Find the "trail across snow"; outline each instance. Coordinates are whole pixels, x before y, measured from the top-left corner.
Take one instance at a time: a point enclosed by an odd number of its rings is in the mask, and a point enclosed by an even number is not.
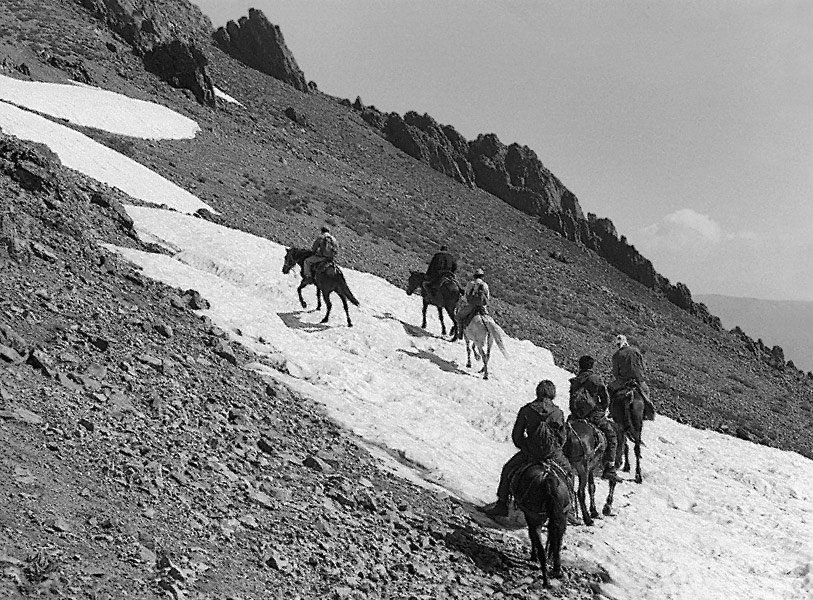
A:
[[[465,349],[419,329],[420,301],[376,276],[345,269],[347,280],[363,307],[353,310],[354,328],[346,328],[340,305],[336,305],[329,326],[318,325],[321,315],[300,309],[296,297],[297,276],[281,274],[284,249],[273,242],[171,211],[148,208],[127,207],[142,237],[173,249],[172,257],[121,248],[117,251],[143,268],[145,274],[174,286],[197,289],[213,304],[206,314],[244,343],[284,370],[265,369],[267,373],[324,402],[331,414],[371,443],[411,466],[414,474],[461,497],[478,502],[491,502],[502,462],[514,452],[507,438],[518,407],[530,399],[537,381],[550,377],[558,387],[560,404],[565,404],[568,374],[554,365],[550,352],[527,341],[507,339],[510,361],[494,353],[490,381],[465,368]],[[606,597],[638,599],[744,599],[813,598],[813,462],[793,453],[767,448],[711,432],[695,430],[661,416],[644,429],[644,485],[626,482],[619,486],[616,501],[617,517],[599,521],[595,528],[569,527],[564,558],[566,562],[589,560],[603,564],[613,579],[601,589]],[[71,136],[70,130],[40,129],[35,121],[17,119],[16,129],[57,147]],[[78,165],[90,165],[107,157],[107,149],[85,144],[73,147]],[[143,176],[142,167],[121,175],[136,180]],[[598,492],[602,499],[607,487],[600,483]]]

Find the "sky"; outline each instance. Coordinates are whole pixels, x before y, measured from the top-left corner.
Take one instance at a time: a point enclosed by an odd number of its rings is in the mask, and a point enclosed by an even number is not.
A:
[[[479,133],[495,132],[503,142],[527,144],[579,199],[583,210],[612,218],[618,229],[672,281],[683,281],[696,293],[713,293],[774,299],[813,300],[813,272],[806,263],[813,250],[813,5],[806,1],[609,2],[333,1],[197,0],[216,26],[246,14],[251,6],[262,9],[271,22],[278,24],[305,75],[327,93],[352,99],[357,96],[383,110],[427,112],[441,122],[453,125],[470,140]]]

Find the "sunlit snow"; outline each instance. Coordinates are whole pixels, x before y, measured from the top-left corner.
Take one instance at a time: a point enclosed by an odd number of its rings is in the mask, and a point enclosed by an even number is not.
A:
[[[514,451],[507,439],[518,406],[531,399],[534,386],[542,377],[554,379],[564,405],[568,373],[553,365],[550,352],[527,341],[507,340],[510,361],[495,353],[489,382],[465,367],[465,348],[419,330],[420,301],[378,277],[346,269],[347,280],[363,307],[351,307],[355,326],[348,329],[338,301],[328,327],[318,324],[320,314],[301,310],[296,299],[297,276],[280,273],[284,249],[273,242],[170,211],[127,207],[142,237],[173,249],[172,257],[121,248],[117,251],[143,268],[145,274],[177,287],[198,289],[213,304],[206,314],[280,371],[266,366],[266,373],[323,402],[332,415],[374,445],[413,467],[413,473],[461,497],[479,502],[492,501],[502,462]],[[796,454],[759,446],[709,431],[696,430],[661,416],[646,425],[643,469],[644,485],[625,482],[617,489],[615,518],[601,519],[594,528],[570,527],[566,536],[565,564],[586,560],[603,564],[613,579],[601,587],[604,597],[639,599],[743,599],[813,598],[813,462]],[[63,128],[45,128],[36,120],[20,118],[0,104],[0,127],[10,122],[22,137],[31,136],[74,155],[73,160],[87,164],[108,162],[110,151],[93,143],[70,143],[72,132]],[[144,168],[130,161],[119,175],[136,181],[144,177]],[[155,203],[172,192],[155,184]],[[603,499],[607,488],[599,483],[599,496]],[[313,287],[306,295],[313,302]]]
[[[213,89],[216,96],[222,99],[227,102],[232,103],[243,106],[240,102],[217,87],[213,86]]]
[[[150,139],[174,139],[193,138],[200,129],[195,121],[157,104],[135,99],[110,91],[86,85],[58,84],[21,80],[0,75],[0,100],[28,108],[53,117],[61,118],[78,125],[90,127],[117,134]]]
[[[140,164],[76,131],[28,111],[0,101],[0,129],[5,133],[22,139],[45,144],[58,155],[64,165],[121,190],[134,198],[153,204],[164,204],[180,212],[192,213],[201,208],[214,210],[195,196]],[[129,104],[119,110],[131,110]]]

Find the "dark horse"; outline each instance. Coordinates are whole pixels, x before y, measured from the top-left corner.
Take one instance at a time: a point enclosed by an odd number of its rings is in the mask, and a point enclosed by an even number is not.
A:
[[[543,586],[549,587],[546,548],[542,543],[538,529],[547,522],[547,547],[553,566],[550,576],[556,578],[561,577],[561,561],[560,557],[563,538],[566,530],[570,503],[570,489],[564,473],[559,473],[560,468],[552,465],[535,463],[523,468],[511,480],[511,491],[517,506],[524,514],[531,543],[531,561],[538,560],[543,574]]]
[[[302,296],[302,289],[313,283],[317,289],[317,310],[321,308],[321,296],[323,296],[327,308],[326,313],[320,323],[327,323],[329,318],[332,306],[330,299],[330,294],[335,291],[340,297],[346,314],[348,327],[353,327],[349,314],[347,301],[349,300],[358,307],[359,303],[349,288],[342,273],[336,265],[332,263],[326,265],[322,264],[315,266],[313,278],[303,278],[297,290],[301,306],[306,309],[307,305]],[[299,248],[287,248],[282,272],[287,275],[296,264],[302,270],[304,260],[314,254],[311,250]]]
[[[602,460],[606,445],[606,440],[604,436],[596,427],[584,420],[578,419],[569,421],[567,438],[563,450],[578,478],[577,499],[577,508],[573,508],[575,516],[580,508],[585,525],[593,525],[593,519],[599,516],[595,503],[595,475],[603,470]],[[603,514],[608,516],[612,514],[611,510],[616,483],[612,480],[609,484],[609,493],[603,509]],[[586,504],[586,488],[589,493],[590,503],[589,513]]]
[[[640,461],[641,456],[642,432],[646,406],[645,401],[638,387],[628,387],[618,391],[612,395],[610,406],[610,415],[612,416],[618,439],[618,446],[615,461],[616,467],[620,467],[623,459],[623,472],[630,472],[629,451],[627,440],[627,436],[633,441],[636,464],[635,482],[641,484],[642,480]],[[629,428],[625,430],[624,423],[628,423]]]
[[[441,324],[442,335],[446,335],[446,329],[443,314],[444,308],[452,321],[453,325],[450,333],[454,337],[457,332],[457,324],[455,318],[455,309],[462,292],[456,282],[450,277],[443,277],[438,288],[434,294],[428,295],[424,292],[423,284],[425,280],[425,273],[418,271],[410,271],[406,292],[408,296],[419,290],[423,297],[422,328],[426,329],[426,314],[429,304],[436,306]]]

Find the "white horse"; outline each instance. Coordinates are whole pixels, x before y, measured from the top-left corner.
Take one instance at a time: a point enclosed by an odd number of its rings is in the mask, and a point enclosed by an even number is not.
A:
[[[466,345],[467,357],[467,367],[472,368],[471,355],[473,351],[476,360],[483,360],[483,367],[484,379],[488,379],[488,364],[493,344],[496,343],[503,355],[508,359],[508,355],[503,342],[504,332],[490,316],[477,314],[466,327],[463,332],[464,341]]]

